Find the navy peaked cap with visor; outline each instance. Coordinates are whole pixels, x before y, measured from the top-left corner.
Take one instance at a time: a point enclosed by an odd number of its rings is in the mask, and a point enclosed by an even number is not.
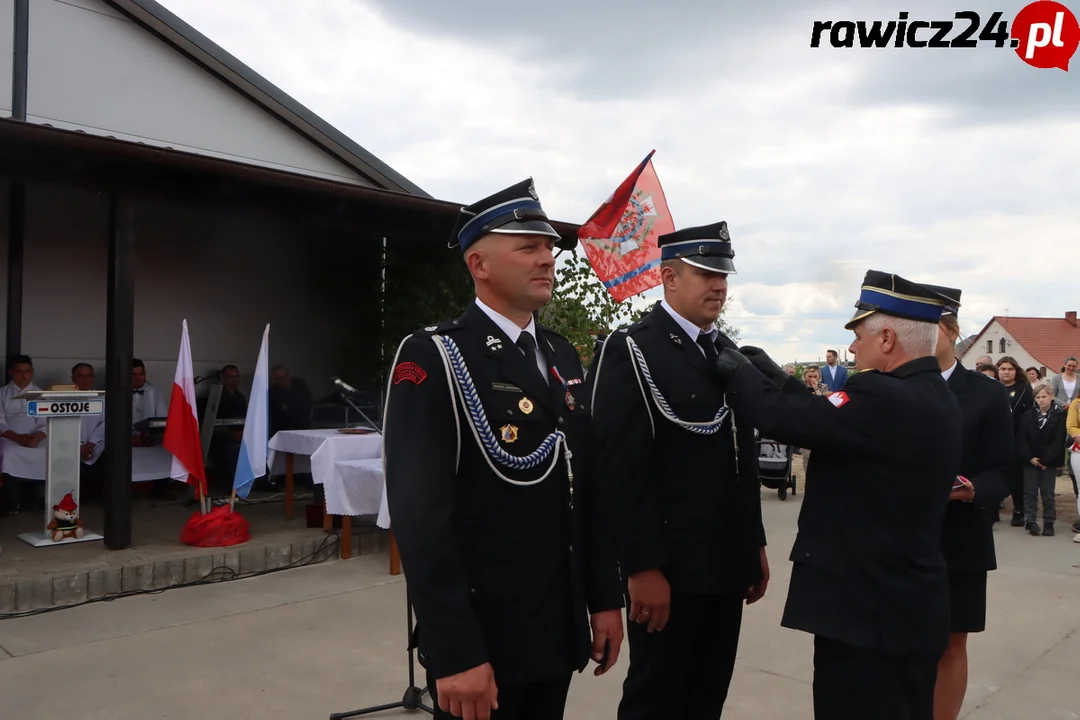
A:
[[[734,254],[726,220],[709,225],[686,228],[678,231],[659,236],[657,241],[661,254],[661,260],[680,259],[689,264],[709,271],[727,274],[735,274],[736,270],[733,262]]]
[[[905,279],[894,274],[871,270],[866,273],[859,298],[855,305],[856,313],[844,327],[851,330],[855,325],[876,312],[892,316],[928,323],[939,323],[944,307],[944,300],[940,295],[924,286]]]
[[[957,315],[961,306],[961,290],[955,288],[926,284],[922,284],[922,287],[930,292],[935,294],[941,298],[944,304],[942,315]]]
[[[528,178],[471,205],[461,208],[449,243],[450,247],[459,246],[463,253],[480,238],[490,233],[539,235],[553,237],[557,247],[571,251],[576,245],[577,237],[563,238],[552,226],[540,203],[532,178]]]

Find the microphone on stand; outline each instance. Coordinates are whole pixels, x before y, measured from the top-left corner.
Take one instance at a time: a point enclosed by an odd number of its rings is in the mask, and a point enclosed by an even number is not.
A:
[[[359,390],[345,382],[336,376],[331,376],[332,382],[341,389],[340,395],[369,425],[374,430],[381,432],[381,427],[363,412],[350,398],[347,393],[356,394],[360,394]]]
[[[359,392],[356,388],[346,383],[336,376],[331,376],[331,379],[334,383],[336,385],[351,393],[358,394]]]

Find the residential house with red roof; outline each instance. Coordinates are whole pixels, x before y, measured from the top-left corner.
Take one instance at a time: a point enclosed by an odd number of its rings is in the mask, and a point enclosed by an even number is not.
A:
[[[1025,369],[1033,366],[1041,369],[1046,379],[1060,373],[1065,358],[1069,356],[1080,356],[1080,333],[1076,311],[1070,311],[1058,318],[994,316],[968,346],[960,357],[960,361],[964,366],[974,369],[976,358],[988,354],[995,363],[1003,356],[1012,356]]]

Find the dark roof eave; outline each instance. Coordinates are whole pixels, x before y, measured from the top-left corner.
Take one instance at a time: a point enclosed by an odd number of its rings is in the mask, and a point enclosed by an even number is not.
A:
[[[109,5],[212,73],[338,160],[381,188],[399,191],[429,199],[430,195],[280,89],[154,0],[105,0]]]
[[[59,149],[69,153],[95,156],[102,161],[121,160],[188,172],[196,172],[260,186],[301,190],[342,199],[389,206],[452,218],[464,204],[330,180],[183,151],[90,134],[4,118],[0,118],[0,146],[6,141],[12,141],[29,152],[35,145]],[[556,230],[566,238],[574,237],[579,226],[573,223],[550,221]]]

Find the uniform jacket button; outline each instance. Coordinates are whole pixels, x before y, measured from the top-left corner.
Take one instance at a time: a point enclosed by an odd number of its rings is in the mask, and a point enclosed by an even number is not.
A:
[[[565,425],[565,420],[562,416],[557,419],[557,425],[561,427]]]

